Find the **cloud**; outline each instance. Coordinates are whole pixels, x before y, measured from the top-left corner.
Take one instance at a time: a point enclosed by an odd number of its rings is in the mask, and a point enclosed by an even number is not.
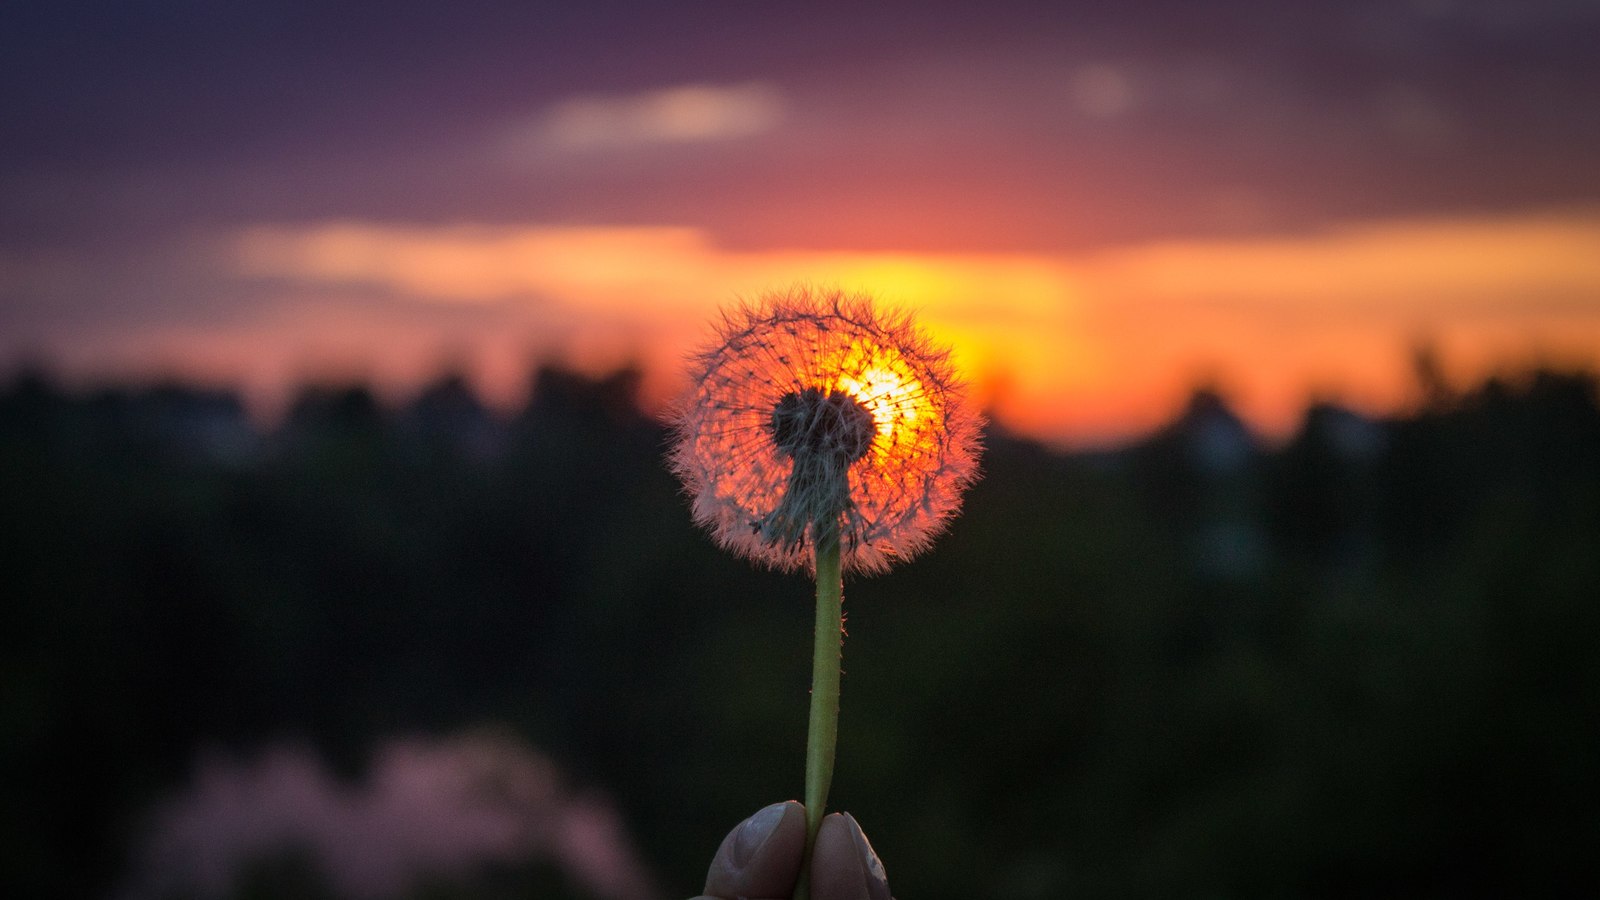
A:
[[[707,238],[696,229],[669,227],[509,227],[465,226],[422,228],[351,222],[300,228],[257,228],[245,230],[233,245],[239,273],[247,277],[281,278],[301,283],[378,287],[422,300],[455,304],[488,304],[515,297],[576,296],[588,304],[625,294],[637,297],[657,293],[659,285],[679,286],[705,276],[711,249]]]
[[[1190,304],[1223,301],[1262,315],[1284,307],[1325,315],[1455,313],[1493,301],[1515,310],[1553,299],[1600,315],[1600,211],[1469,219],[1392,220],[1352,225],[1318,234],[1140,243],[1086,254],[956,253],[893,253],[724,249],[700,229],[685,227],[453,226],[415,227],[355,222],[299,227],[260,227],[242,231],[230,247],[238,275],[328,287],[367,286],[425,302],[476,305],[522,298],[554,300],[577,308],[673,316],[783,280],[827,280],[881,291],[955,319],[1007,319],[1021,312],[1061,311],[1087,303]]]
[[[1059,340],[1077,306],[1077,289],[1070,271],[1055,259],[1007,254],[918,254],[811,251],[738,251],[721,248],[699,229],[676,227],[395,227],[372,223],[342,223],[308,228],[259,228],[243,231],[234,244],[235,263],[242,277],[277,280],[320,289],[369,288],[424,302],[453,305],[536,304],[563,309],[600,332],[624,320],[633,323],[628,339],[647,331],[657,344],[689,339],[718,305],[780,285],[809,281],[874,292],[884,300],[918,307],[926,321],[943,331],[987,338],[964,342],[985,357],[991,344],[1041,328]]]
[[[374,289],[424,305],[538,308],[542,327],[559,327],[579,355],[641,353],[643,363],[669,372],[718,306],[772,287],[805,281],[870,291],[886,301],[914,307],[932,332],[955,345],[963,363],[983,382],[1006,385],[997,401],[1009,422],[1040,434],[1125,432],[1152,425],[1177,404],[1197,371],[1238,373],[1244,409],[1272,428],[1287,428],[1308,391],[1336,386],[1367,409],[1391,408],[1406,398],[1405,348],[1422,334],[1443,338],[1479,367],[1494,364],[1496,354],[1550,350],[1592,355],[1600,341],[1600,213],[1552,213],[1512,217],[1378,221],[1302,236],[1151,242],[1081,254],[911,253],[727,249],[694,228],[397,227],[367,222],[248,230],[234,244],[240,274],[324,290]]]
[[[1449,219],[1409,219],[1357,224],[1312,235],[1220,240],[1154,242],[1106,252],[1087,260],[1086,276],[1124,296],[1187,303],[1212,299],[1246,304],[1260,313],[1284,306],[1335,314],[1363,311],[1456,313],[1497,303],[1513,310],[1553,298],[1589,303],[1590,312],[1600,316],[1600,212]]]
[[[514,155],[538,150],[577,151],[730,140],[754,136],[770,131],[783,121],[785,110],[784,96],[772,85],[761,81],[732,85],[689,84],[633,94],[574,96],[556,103],[529,122],[512,128],[504,147]]]
[[[1112,118],[1127,112],[1135,103],[1137,98],[1133,83],[1123,71],[1110,65],[1086,65],[1074,73],[1070,81],[1070,93],[1074,103],[1083,114],[1096,118]]]

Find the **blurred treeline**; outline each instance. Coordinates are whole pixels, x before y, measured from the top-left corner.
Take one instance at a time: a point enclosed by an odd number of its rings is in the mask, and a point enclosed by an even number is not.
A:
[[[846,587],[849,633],[835,805],[858,814],[903,898],[1171,897],[1549,896],[1597,880],[1600,851],[1600,417],[1594,375],[1541,371],[1456,392],[1425,376],[1423,407],[1399,419],[1375,421],[1319,404],[1287,445],[1263,447],[1210,391],[1165,431],[1122,451],[1062,455],[996,430],[965,512],[928,557]],[[73,392],[29,374],[0,389],[1,772],[0,867],[9,896],[101,896],[119,880],[146,805],[184,781],[196,748],[302,735],[350,771],[381,737],[503,724],[558,760],[571,779],[611,794],[669,895],[694,894],[717,842],[745,814],[801,790],[811,613],[808,580],[754,571],[698,534],[662,461],[666,432],[635,406],[636,372],[595,379],[547,368],[519,414],[493,416],[458,378],[445,378],[401,409],[385,408],[363,387],[307,390],[280,428],[257,432],[233,395],[175,387]]]

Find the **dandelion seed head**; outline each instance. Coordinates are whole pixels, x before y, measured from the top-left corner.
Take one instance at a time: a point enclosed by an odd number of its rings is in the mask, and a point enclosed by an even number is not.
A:
[[[692,389],[675,414],[676,439],[670,460],[692,499],[692,514],[726,549],[777,569],[811,567],[819,523],[837,522],[844,569],[876,573],[925,549],[959,508],[962,493],[976,476],[981,419],[972,410],[945,348],[933,344],[905,313],[880,313],[866,296],[796,287],[725,312],[715,339],[693,356]]]

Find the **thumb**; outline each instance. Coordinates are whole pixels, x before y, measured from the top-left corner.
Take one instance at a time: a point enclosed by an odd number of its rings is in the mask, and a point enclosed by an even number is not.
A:
[[[707,898],[789,898],[798,877],[806,836],[804,808],[796,801],[787,801],[765,807],[739,824],[725,837],[709,868],[704,890]]]

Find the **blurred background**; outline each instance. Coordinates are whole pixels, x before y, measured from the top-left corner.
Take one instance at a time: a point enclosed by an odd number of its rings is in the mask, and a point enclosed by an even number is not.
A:
[[[808,580],[753,571],[698,534],[663,462],[662,412],[682,387],[682,357],[723,305],[796,282],[863,290],[913,310],[968,371],[991,418],[984,479],[934,552],[887,575],[846,584],[849,631],[835,803],[864,822],[901,897],[1551,895],[1599,883],[1600,631],[1600,3],[1560,0],[908,4],[112,3],[11,3],[0,15],[0,874],[9,896],[665,899],[695,893],[721,836],[749,812],[801,791],[811,612]]]

